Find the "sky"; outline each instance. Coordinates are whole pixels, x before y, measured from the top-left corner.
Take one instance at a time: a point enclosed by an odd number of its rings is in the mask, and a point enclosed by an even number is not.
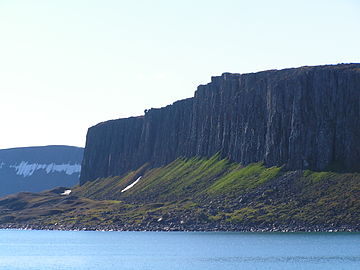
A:
[[[215,1],[207,0],[150,0],[125,1],[119,0],[0,0],[0,148],[48,145],[65,145],[84,146],[87,128],[106,120],[142,115],[145,109],[163,107],[177,100],[193,96],[198,85],[210,82],[211,76],[218,76],[225,72],[246,73],[264,70],[314,65],[360,62],[360,0],[262,0],[219,0]]]

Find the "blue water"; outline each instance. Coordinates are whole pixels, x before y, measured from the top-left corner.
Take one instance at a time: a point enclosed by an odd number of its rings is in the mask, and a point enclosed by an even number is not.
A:
[[[285,269],[312,269],[321,270],[360,269],[360,234],[356,233],[220,233],[216,232],[208,233],[180,232],[80,232],[0,230],[0,270],[34,269],[39,270],[71,269],[82,270],[86,269],[109,270],[136,270],[203,270],[258,269],[262,270]]]

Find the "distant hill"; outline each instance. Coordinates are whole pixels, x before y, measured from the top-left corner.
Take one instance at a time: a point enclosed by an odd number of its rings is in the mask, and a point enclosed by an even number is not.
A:
[[[36,192],[41,191],[59,186],[73,186],[77,184],[79,178],[83,153],[83,148],[68,146],[55,145],[57,146],[47,146],[31,147],[4,149],[0,150],[0,196],[23,191],[27,191]]]

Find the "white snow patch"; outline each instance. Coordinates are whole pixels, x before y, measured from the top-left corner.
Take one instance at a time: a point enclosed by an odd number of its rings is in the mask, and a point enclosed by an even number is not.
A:
[[[64,192],[59,195],[66,195],[64,196],[71,195],[69,194],[73,191],[69,190],[65,190]]]
[[[131,184],[124,188],[121,192],[124,192],[128,190],[134,186],[141,178],[143,176],[138,177],[132,184]]]
[[[12,165],[9,167],[14,168],[15,168],[16,172],[17,175],[21,175],[25,177],[32,176],[35,171],[40,170],[45,170],[47,174],[55,172],[64,172],[68,175],[71,175],[75,173],[79,173],[81,169],[81,165],[79,164],[57,164],[53,163],[47,164],[29,163],[26,161],[22,161],[20,164],[16,165]]]

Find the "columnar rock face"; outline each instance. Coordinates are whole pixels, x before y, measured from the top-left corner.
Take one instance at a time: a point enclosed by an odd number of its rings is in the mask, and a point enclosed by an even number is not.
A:
[[[101,177],[121,175],[146,163],[153,167],[167,164],[179,157],[190,157],[197,156],[208,157],[220,152],[221,156],[245,165],[254,162],[263,162],[268,166],[283,166],[288,169],[360,171],[360,64],[339,64],[341,65],[305,67],[281,70],[273,70],[247,74],[233,74],[225,73],[218,77],[213,77],[209,84],[199,86],[193,98],[182,100],[163,108],[147,110],[144,116],[108,121],[89,128],[80,179],[81,183]]]

